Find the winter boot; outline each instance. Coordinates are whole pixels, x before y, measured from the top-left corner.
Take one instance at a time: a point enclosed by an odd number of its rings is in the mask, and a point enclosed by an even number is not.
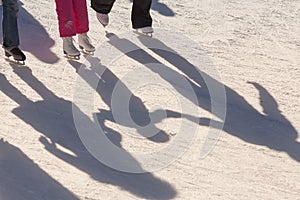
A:
[[[135,33],[136,31],[137,33],[149,36],[152,36],[152,34],[154,31],[152,27],[148,26],[149,27],[146,27],[135,29]]]

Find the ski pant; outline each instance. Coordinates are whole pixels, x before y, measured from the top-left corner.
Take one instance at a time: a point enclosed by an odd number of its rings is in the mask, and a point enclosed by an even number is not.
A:
[[[85,33],[89,31],[88,18],[88,14],[87,9],[86,0],[55,0],[56,4],[56,9],[58,20],[60,37],[69,37],[73,36],[77,34]]]
[[[132,25],[134,29],[141,28],[149,26],[152,26],[152,19],[150,13],[150,9],[152,1],[153,0],[133,0],[133,5],[131,17]],[[108,14],[111,10],[115,1],[116,0],[91,0],[91,5],[94,10],[99,13],[106,14]]]
[[[9,50],[19,46],[19,41],[18,22],[18,13],[19,9],[18,4],[18,0],[3,0],[3,19],[2,23],[3,39],[3,47]]]

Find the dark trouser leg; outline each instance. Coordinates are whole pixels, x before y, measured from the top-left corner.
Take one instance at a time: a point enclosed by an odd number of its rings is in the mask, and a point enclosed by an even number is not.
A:
[[[116,0],[91,0],[91,6],[95,11],[99,13],[106,14],[110,13],[111,10],[115,1]]]
[[[3,47],[9,49],[20,46],[19,45],[18,21],[17,23],[18,16],[18,12],[19,10],[17,0],[3,0],[3,22],[2,26],[3,30]]]
[[[132,25],[134,29],[141,28],[149,26],[152,26],[152,19],[150,15],[150,9],[152,1],[153,0],[133,0],[133,4],[131,20],[132,20]]]

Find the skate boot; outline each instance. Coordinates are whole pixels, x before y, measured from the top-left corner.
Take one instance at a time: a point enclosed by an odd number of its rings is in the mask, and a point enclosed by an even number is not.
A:
[[[22,51],[17,47],[10,49],[4,48],[5,52],[5,57],[6,55],[7,59],[12,56],[14,60],[18,64],[24,65],[26,63],[24,62],[26,59],[26,57]]]
[[[109,23],[109,18],[108,14],[97,13],[96,16],[97,14],[97,18],[99,22],[104,26],[102,27],[106,27]]]
[[[95,47],[91,44],[90,39],[87,34],[88,33],[82,33],[84,34],[79,34],[78,36],[78,40],[79,48],[84,52],[82,53],[91,54],[95,51]]]
[[[78,49],[74,46],[73,42],[73,38],[71,37],[66,37],[62,38],[63,40],[63,51],[67,58],[79,60],[80,58],[80,53]]]
[[[154,31],[152,27],[150,26],[146,27],[140,28],[135,29],[135,31],[136,33],[152,37],[152,35]]]

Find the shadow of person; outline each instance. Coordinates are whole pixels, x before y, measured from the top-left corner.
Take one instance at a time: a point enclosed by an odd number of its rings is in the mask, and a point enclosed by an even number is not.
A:
[[[45,63],[52,64],[56,63],[59,59],[57,55],[51,51],[51,47],[54,46],[55,42],[49,35],[46,30],[41,23],[32,16],[23,6],[23,2],[19,1],[19,11],[18,16],[19,14],[18,20],[20,36],[20,46],[22,50],[30,52],[34,56],[41,61]],[[2,14],[0,17],[0,21],[2,21]],[[0,36],[2,39],[2,33],[1,31]],[[1,7],[1,11],[3,12]]]
[[[18,148],[0,139],[0,199],[7,200],[22,199],[41,200],[39,199],[50,200],[56,199],[58,200],[73,199],[71,200],[79,199],[75,195],[62,185],[51,177],[29,158]]]
[[[102,164],[97,159],[93,158],[83,145],[77,133],[73,119],[71,102],[57,96],[53,92],[46,88],[44,84],[34,77],[31,71],[28,67],[19,68],[12,65],[15,74],[16,74],[34,90],[41,96],[43,100],[34,102],[30,100],[8,82],[2,76],[1,85],[1,91],[21,106],[14,109],[13,113],[36,130],[42,134],[40,141],[44,144],[46,149],[54,155],[82,171],[87,173],[95,180],[100,182],[117,186],[141,198],[156,199],[169,199],[176,196],[176,192],[169,183],[159,179],[150,173],[140,174],[132,174],[120,172],[112,169]],[[113,142],[119,145],[120,138],[120,134],[115,132],[108,133],[115,136],[108,138],[115,139]],[[58,144],[73,153],[71,154],[59,149],[57,146]],[[134,157],[130,160],[134,163]],[[90,120],[87,116],[85,120]],[[130,157],[130,153],[126,156]],[[88,123],[95,123],[91,121]]]
[[[175,16],[175,15],[174,11],[165,4],[160,2],[158,1],[160,0],[153,0],[152,3],[152,4],[151,8],[156,11],[162,15],[171,17]]]
[[[87,61],[88,60],[92,66],[89,70],[85,65],[73,60],[67,61],[77,70],[77,73],[79,69],[83,72],[78,74],[92,87],[93,87],[91,80],[99,80],[96,88],[95,89],[97,93],[101,98],[105,104],[110,108],[107,110],[101,109],[99,113],[96,113],[97,118],[100,125],[102,129],[107,129],[104,122],[107,120],[116,123],[123,126],[132,128],[136,128],[138,133],[146,138],[151,141],[156,142],[163,143],[169,141],[169,137],[168,134],[156,127],[154,122],[152,124],[150,117],[151,115],[140,98],[134,95],[120,79],[110,70],[106,67],[102,65],[99,59],[94,57],[88,57]],[[129,106],[123,103],[125,102],[121,101],[119,103],[123,108],[119,109],[117,114],[124,114],[118,112],[128,109],[130,116],[132,120],[137,126],[132,126],[132,122],[131,124],[126,117],[122,116],[121,115],[122,119],[118,121],[115,120],[112,111],[112,96],[115,88],[118,83],[120,88],[122,88],[122,96],[130,96]],[[152,131],[157,134],[150,137],[142,131],[142,127],[149,125],[152,126]],[[100,74],[99,71],[103,71]]]
[[[259,92],[261,101],[261,105],[264,111],[265,116],[259,112],[252,106],[240,95],[229,87],[225,86],[227,101],[227,108],[226,119],[224,125],[224,131],[245,141],[253,144],[265,146],[274,150],[286,152],[290,157],[299,162],[300,162],[300,144],[296,141],[298,134],[292,124],[281,114],[276,101],[266,89],[257,83],[251,83]],[[190,78],[201,86],[206,85],[205,80],[213,80],[207,73],[201,72],[201,76],[195,77],[198,74],[195,67],[184,58],[177,54],[172,53],[174,51],[158,40],[154,38],[139,37],[140,41],[146,46],[150,43],[155,43],[167,51],[159,49],[150,49],[155,53],[163,58],[176,67]],[[215,84],[222,84],[218,80],[214,80]],[[196,92],[202,90],[194,90]]]
[[[158,1],[160,0],[152,0],[151,9],[155,11],[156,11],[162,15],[171,17],[175,16],[175,15],[174,11],[165,4],[160,2]],[[130,0],[130,2],[133,2],[133,0]]]
[[[211,110],[211,103],[209,99],[210,95],[206,84],[203,85],[204,81],[197,70],[194,66],[190,64],[187,66],[187,61],[181,57],[174,54],[171,55],[167,52],[166,60],[174,64],[180,68],[184,66],[188,68],[188,73],[183,76],[176,71],[168,67],[163,64],[157,59],[152,56],[143,49],[138,46],[127,39],[119,37],[113,33],[106,32],[106,37],[110,40],[107,42],[116,48],[121,52],[125,53],[125,55],[145,66],[158,75],[163,79],[170,83],[178,93],[189,99],[193,104],[198,105],[206,110]],[[187,88],[180,82],[175,82],[179,79],[176,77],[183,77],[191,86],[194,90],[197,97],[192,99],[193,95],[188,96],[184,96],[185,94],[182,88]],[[145,38],[146,41],[147,39],[147,43],[156,43],[160,42],[162,46],[162,44],[160,41],[150,37],[137,36],[143,44]],[[159,68],[152,64],[160,64]],[[127,52],[129,48],[134,50],[133,51]]]
[[[266,115],[261,114],[240,95],[229,87],[225,86],[227,101],[227,108],[226,119],[224,123],[224,131],[241,139],[249,143],[265,146],[274,150],[286,152],[290,157],[299,162],[300,162],[300,147],[299,142],[296,141],[298,134],[293,126],[280,112],[277,104],[274,98],[263,87],[258,84],[253,84],[260,92],[263,107]],[[183,73],[186,78],[189,79],[192,86],[198,98],[198,102],[192,101],[197,105],[207,111],[211,112],[211,103],[210,94],[206,82],[216,85],[223,85],[223,84],[209,75],[202,71],[199,73],[198,69],[187,60],[181,56],[158,39],[144,36],[138,36],[138,38],[145,47],[154,46],[160,47],[160,49],[148,49],[162,58],[167,62],[171,64]],[[109,34],[109,43],[134,60],[146,66],[145,63],[157,63],[159,61],[148,53],[137,46],[133,43],[125,39],[121,39],[117,37],[113,37]],[[204,118],[200,118],[200,125],[209,125],[208,121],[212,122]],[[155,73],[160,73],[160,70],[147,65],[147,67]],[[164,79],[177,88],[176,84],[169,79]],[[139,49],[138,51],[134,51],[127,53],[126,49]],[[176,113],[168,112],[170,116],[177,116]],[[169,68],[170,73],[179,73]],[[187,116],[191,119],[194,119],[194,117]],[[224,122],[218,122],[214,124],[219,124]],[[161,74],[162,79],[166,78],[162,75]],[[188,99],[191,97],[187,96],[185,97]]]

